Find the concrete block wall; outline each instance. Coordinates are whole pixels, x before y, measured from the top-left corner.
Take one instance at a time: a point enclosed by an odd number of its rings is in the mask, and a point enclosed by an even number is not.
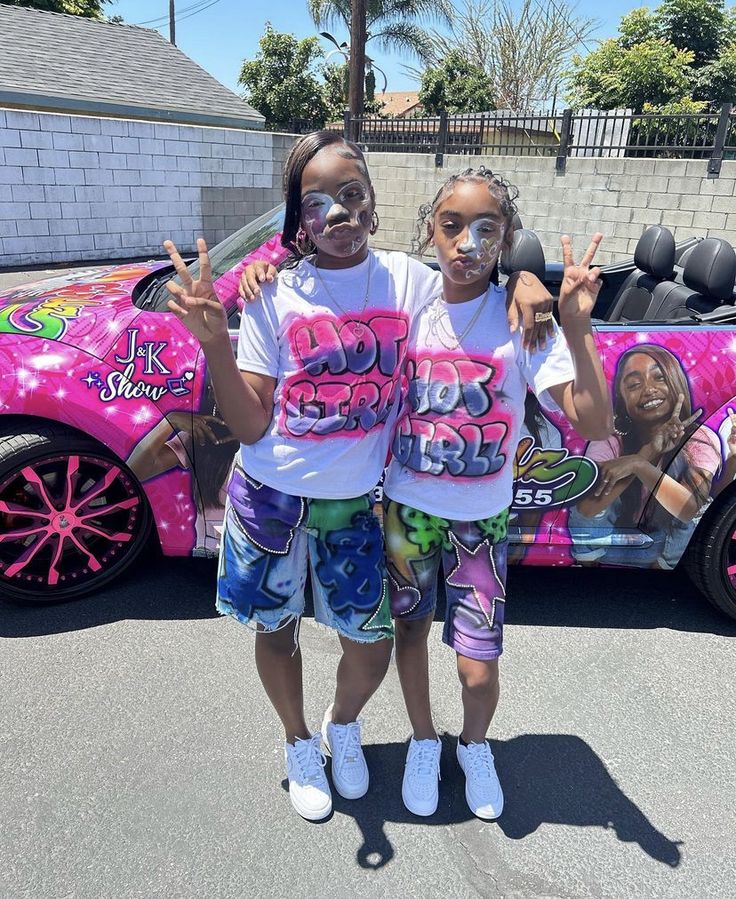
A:
[[[604,159],[569,158],[565,175],[556,175],[554,158],[499,156],[444,156],[444,167],[436,168],[433,156],[403,153],[369,153],[368,161],[376,192],[381,226],[372,243],[387,249],[408,250],[414,232],[419,206],[431,199],[442,182],[453,172],[482,164],[498,172],[519,189],[518,207],[525,226],[537,231],[549,259],[561,259],[559,234],[570,233],[575,248],[582,253],[591,234],[600,229],[606,236],[597,258],[603,265],[632,255],[638,239],[649,225],[660,224],[670,227],[678,241],[694,235],[722,237],[736,247],[736,161],[724,161],[720,178],[707,178],[707,160]]]
[[[281,201],[281,171],[295,136],[254,131],[0,109],[0,266],[119,259],[162,254],[161,241],[168,237],[187,252],[192,250],[199,235],[214,244]]]

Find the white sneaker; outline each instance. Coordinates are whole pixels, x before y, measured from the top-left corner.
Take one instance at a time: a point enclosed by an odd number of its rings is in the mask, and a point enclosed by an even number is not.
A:
[[[322,725],[323,748],[332,756],[331,772],[333,785],[339,794],[346,799],[356,799],[365,795],[369,786],[369,774],[361,743],[361,725],[358,720],[345,725],[332,723],[332,704],[325,713]]]
[[[464,747],[458,738],[457,751],[457,758],[466,778],[465,796],[470,809],[477,817],[487,820],[494,820],[502,814],[504,803],[503,792],[495,769],[494,758],[489,742],[475,743],[471,742]]]
[[[412,738],[409,743],[402,786],[402,797],[405,807],[415,815],[426,816],[434,814],[438,806],[439,792],[441,742],[438,738],[434,740],[429,739],[418,741]]]
[[[309,739],[297,739],[293,745],[287,742],[285,746],[285,755],[289,785],[289,793],[291,802],[296,811],[305,819],[315,821],[328,817],[332,809],[332,801],[330,788],[324,769],[326,760],[321,748],[321,734],[315,734]]]

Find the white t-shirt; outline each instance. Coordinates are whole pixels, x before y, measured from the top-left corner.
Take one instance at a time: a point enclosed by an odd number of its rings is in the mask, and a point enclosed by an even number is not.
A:
[[[240,369],[276,377],[273,419],[267,432],[254,444],[241,446],[242,467],[255,479],[288,494],[321,498],[350,498],[372,490],[383,471],[393,427],[399,410],[398,387],[407,347],[412,311],[436,296],[439,288],[437,273],[402,253],[371,251],[363,263],[345,270],[319,269],[319,277],[311,261],[303,260],[293,269],[282,271],[274,283],[262,285],[262,299],[243,308],[236,361]]]
[[[573,362],[564,337],[559,328],[545,350],[531,353],[522,349],[520,331],[511,334],[506,315],[506,293],[503,287],[492,287],[485,305],[471,326],[484,298],[448,305],[440,297],[417,313],[411,331],[407,362],[408,398],[397,425],[384,490],[390,498],[428,513],[456,520],[478,520],[495,514],[511,505],[514,460],[524,415],[524,397],[528,384],[546,409],[559,411],[547,389],[574,380]]]

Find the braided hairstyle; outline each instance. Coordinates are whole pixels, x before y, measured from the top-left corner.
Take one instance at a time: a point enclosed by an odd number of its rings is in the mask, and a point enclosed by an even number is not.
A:
[[[476,168],[468,168],[451,176],[441,185],[432,201],[420,206],[412,246],[412,252],[420,256],[425,254],[431,239],[426,226],[431,223],[438,207],[444,199],[452,193],[456,183],[469,181],[486,184],[490,193],[498,203],[505,220],[507,234],[511,232],[514,217],[517,213],[515,202],[519,195],[518,189],[503,178],[486,167],[482,165]],[[491,278],[492,282],[498,284],[498,264],[495,265]]]

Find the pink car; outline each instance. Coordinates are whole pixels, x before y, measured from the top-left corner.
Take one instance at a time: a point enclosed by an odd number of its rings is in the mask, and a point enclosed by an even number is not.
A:
[[[167,261],[82,272],[18,288],[0,299],[0,592],[10,598],[32,600],[70,599],[98,589],[129,566],[149,539],[156,539],[166,555],[215,555],[218,549],[225,485],[237,445],[219,417],[202,355],[194,339],[166,309],[166,282],[173,274]],[[543,412],[530,393],[524,432],[517,451],[511,560],[525,564],[626,566],[672,569],[683,560],[700,591],[726,613],[736,618],[736,253],[724,240],[692,240],[676,246],[667,229],[656,227],[645,232],[633,260],[604,268],[595,335],[611,388],[618,431],[607,440],[586,443],[562,420]],[[237,283],[243,266],[253,259],[282,260],[280,208],[246,226],[211,251],[216,290],[229,310],[233,337],[238,327]],[[534,233],[519,229],[504,268],[534,270],[555,292],[562,266],[546,263]],[[685,436],[675,445],[668,437],[667,423],[683,424]],[[606,493],[611,480],[626,489]]]

